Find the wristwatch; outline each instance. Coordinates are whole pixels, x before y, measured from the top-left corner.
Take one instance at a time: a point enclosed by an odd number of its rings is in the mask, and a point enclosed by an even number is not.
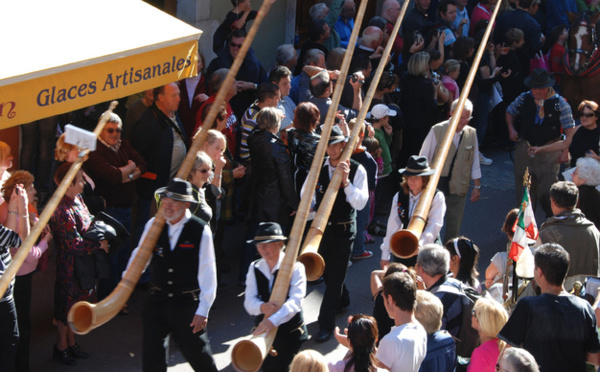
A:
[[[133,180],[133,174],[131,174],[133,173],[129,174],[129,176],[128,176],[130,180]]]

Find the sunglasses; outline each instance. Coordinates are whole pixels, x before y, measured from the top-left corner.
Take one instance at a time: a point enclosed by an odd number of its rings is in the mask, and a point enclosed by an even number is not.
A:
[[[242,46],[242,44],[238,44],[231,42],[230,41],[230,46],[234,48],[241,48]]]
[[[106,130],[108,134],[112,134],[116,131],[117,133],[121,133],[122,131],[122,129],[120,128],[110,128],[106,129]]]
[[[580,112],[579,115],[580,117],[584,117],[589,118],[594,117],[597,115],[594,113],[586,113]]]

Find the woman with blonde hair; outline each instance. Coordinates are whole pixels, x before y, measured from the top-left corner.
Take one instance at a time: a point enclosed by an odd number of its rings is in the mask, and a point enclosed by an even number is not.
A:
[[[475,304],[472,313],[472,326],[479,334],[481,345],[473,351],[467,371],[488,372],[493,372],[498,361],[499,356],[505,348],[506,343],[496,337],[508,320],[508,314],[505,308],[500,304],[493,300],[485,298],[480,298]]]
[[[290,372],[329,372],[328,366],[324,356],[315,350],[308,349],[300,352],[294,358],[290,366]]]

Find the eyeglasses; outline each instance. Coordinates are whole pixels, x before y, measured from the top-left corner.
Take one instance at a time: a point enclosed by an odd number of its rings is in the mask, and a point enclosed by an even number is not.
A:
[[[242,46],[242,44],[238,44],[231,42],[230,41],[230,46],[234,48],[241,48]]]
[[[195,171],[202,173],[202,174],[206,174],[208,172],[212,172],[212,170],[210,169],[198,169]]]
[[[588,113],[580,112],[579,115],[580,117],[584,117],[589,118],[594,117],[597,115],[594,113]]]
[[[122,131],[122,129],[120,128],[107,128],[106,130],[108,134],[112,134],[116,131],[117,133],[121,133]]]

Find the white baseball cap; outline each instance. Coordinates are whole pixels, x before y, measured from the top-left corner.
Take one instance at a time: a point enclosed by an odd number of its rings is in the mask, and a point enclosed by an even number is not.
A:
[[[395,110],[391,110],[387,105],[383,104],[377,104],[372,108],[371,112],[367,114],[367,118],[372,118],[377,120],[382,118],[386,116],[396,116],[397,112]]]

